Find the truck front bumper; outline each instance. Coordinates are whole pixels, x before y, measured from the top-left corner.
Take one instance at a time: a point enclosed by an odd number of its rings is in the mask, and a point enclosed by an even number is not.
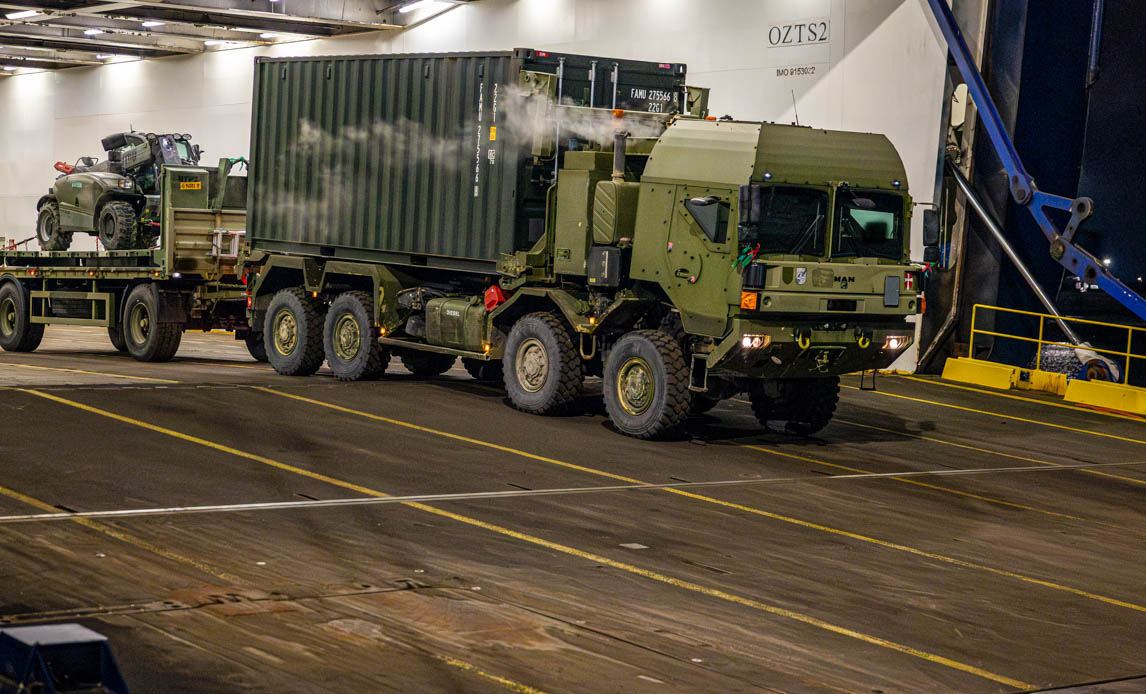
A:
[[[709,354],[696,356],[704,359],[710,373],[731,377],[752,378],[794,378],[836,375],[865,370],[887,368],[914,340],[914,325],[900,318],[880,322],[787,323],[783,325],[737,318],[732,320],[732,330]]]

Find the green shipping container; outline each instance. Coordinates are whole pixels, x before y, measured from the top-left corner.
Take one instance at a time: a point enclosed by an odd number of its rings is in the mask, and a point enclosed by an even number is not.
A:
[[[685,65],[618,60],[520,49],[495,53],[352,56],[256,59],[254,86],[248,230],[252,249],[485,272],[491,271],[499,255],[527,248],[544,232],[545,196],[553,177],[554,159],[534,156],[535,139],[556,131],[536,107],[524,107],[517,85],[522,70],[558,75],[563,104],[661,112],[681,110]],[[563,152],[569,144],[564,133],[556,141]]]

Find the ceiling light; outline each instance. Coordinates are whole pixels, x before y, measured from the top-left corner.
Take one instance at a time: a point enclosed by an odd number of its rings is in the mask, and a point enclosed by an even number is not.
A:
[[[431,6],[437,4],[436,0],[416,0],[399,8],[399,12],[406,13],[422,8]]]
[[[99,60],[106,60],[116,57],[112,54],[98,54],[94,57]]]
[[[280,37],[275,33],[266,32],[268,33],[262,33],[258,36],[263,39],[272,39]]]
[[[40,15],[41,13],[35,10],[23,10],[20,11],[8,13],[4,16],[10,20],[15,20],[28,18]]]
[[[6,71],[15,71],[17,68],[14,66],[3,66],[3,70]]]
[[[224,43],[224,41],[211,39],[212,40],[205,40],[204,43],[205,46],[213,46],[220,45]]]
[[[140,25],[146,28],[151,28],[165,25],[165,22],[158,21],[152,20],[144,21]]]
[[[104,30],[95,28],[84,29],[83,33],[88,36],[99,35],[105,33]]]

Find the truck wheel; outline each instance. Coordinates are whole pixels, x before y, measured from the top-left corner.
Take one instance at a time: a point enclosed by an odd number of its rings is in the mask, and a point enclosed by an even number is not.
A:
[[[38,347],[43,337],[45,324],[31,324],[27,295],[19,284],[10,281],[0,284],[0,345],[5,351],[18,352],[32,352]]]
[[[126,342],[124,337],[122,320],[116,327],[108,327],[108,336],[113,346],[120,352],[126,352],[127,350]]]
[[[165,322],[161,320],[159,289],[154,284],[140,284],[131,290],[124,304],[122,329],[127,352],[136,360],[147,362],[160,362],[169,361],[176,353],[180,344],[184,325],[179,322]]]
[[[60,231],[58,205],[54,202],[49,202],[40,208],[37,223],[37,240],[41,250],[50,251],[62,251],[69,249],[72,239],[72,233]]]
[[[374,326],[373,304],[371,295],[363,291],[349,291],[341,294],[333,301],[326,315],[324,330],[324,348],[326,360],[336,378],[341,381],[374,380],[381,376],[389,362],[389,354],[377,341]]]
[[[416,350],[404,350],[401,354],[402,365],[417,378],[429,378],[441,375],[448,371],[456,361],[456,357],[452,355]]]
[[[659,330],[644,330],[626,334],[611,348],[605,368],[603,388],[607,410],[614,425],[623,433],[641,439],[665,438],[678,432],[688,416],[690,409],[689,372],[680,346],[674,337]]]
[[[479,359],[463,358],[462,361],[464,367],[471,377],[478,381],[499,383],[503,381],[503,369],[501,361],[484,361]]]
[[[267,310],[263,333],[266,342],[268,361],[279,374],[294,376],[304,376],[314,374],[324,362],[323,338],[323,308],[320,302],[298,287],[279,290],[272,298]]]
[[[268,359],[266,345],[264,341],[264,334],[261,332],[248,331],[244,337],[244,343],[251,357],[257,361],[265,363]]]
[[[750,399],[756,419],[767,428],[768,421],[786,420],[785,431],[791,434],[809,436],[823,429],[830,421],[835,411],[840,390],[838,376],[820,378],[792,379],[769,383],[758,383],[750,392]]]
[[[514,324],[509,334],[502,363],[504,373],[503,378],[509,398],[514,407],[526,412],[543,415],[556,414],[570,409],[579,399],[584,376],[583,365],[571,332],[564,321],[553,313],[542,312],[525,315]]]
[[[121,200],[107,202],[100,210],[97,223],[97,227],[99,239],[104,248],[108,250],[124,250],[133,248],[137,240],[137,215],[131,204]]]

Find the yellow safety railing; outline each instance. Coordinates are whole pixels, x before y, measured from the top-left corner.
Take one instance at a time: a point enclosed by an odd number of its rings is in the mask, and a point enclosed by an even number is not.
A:
[[[984,335],[1038,344],[1035,369],[1039,370],[1041,366],[1042,347],[1048,345],[1075,348],[1071,343],[1044,339],[1044,330],[1047,319],[1053,321],[1060,320],[1069,323],[1098,326],[1126,331],[1126,351],[1089,347],[1085,349],[1101,354],[1122,358],[1124,362],[1122,381],[1126,382],[1132,359],[1146,359],[1146,354],[1133,352],[1134,333],[1146,334],[1146,328],[1130,326],[1120,324],[1068,317],[1057,318],[1049,314],[1021,310],[976,303],[973,307],[970,352],[973,356],[976,335]],[[1036,317],[1039,321],[1037,338],[1016,335],[981,329],[978,326],[979,309]]]

